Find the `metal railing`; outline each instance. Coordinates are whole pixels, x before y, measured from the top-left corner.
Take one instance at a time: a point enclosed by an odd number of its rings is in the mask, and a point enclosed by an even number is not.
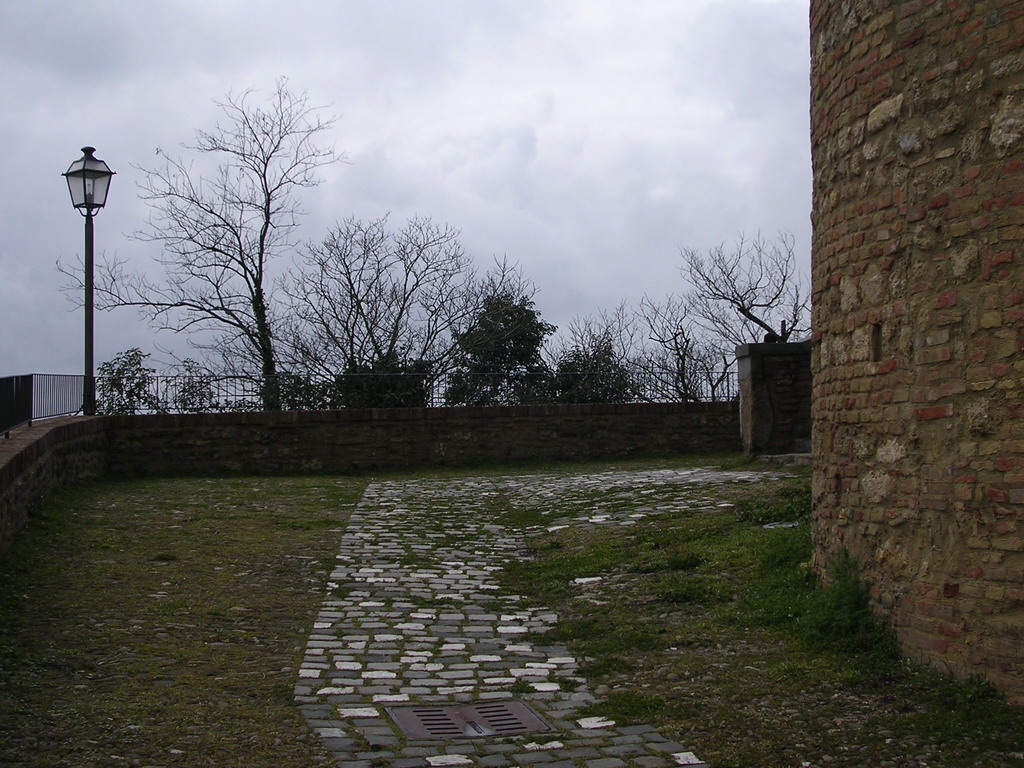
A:
[[[0,378],[0,431],[8,438],[10,430],[35,420],[71,414],[81,411],[82,403],[83,375],[45,374],[28,374]]]
[[[634,369],[627,372],[453,373],[434,375],[415,373],[379,374],[341,374],[326,379],[283,374],[268,382],[254,377],[199,375],[163,375],[141,370],[128,377],[96,377],[97,413],[190,413],[277,410],[329,410],[345,408],[544,404],[548,403],[715,402],[735,400],[738,392],[735,371],[720,372],[687,380],[669,371]],[[31,374],[0,378],[0,432],[8,433],[11,429],[35,420],[76,413],[82,411],[83,379],[81,375]]]
[[[0,431],[4,431],[5,435],[9,437],[9,430],[15,427],[28,422],[32,420],[32,375],[27,375],[6,377],[0,379]]]

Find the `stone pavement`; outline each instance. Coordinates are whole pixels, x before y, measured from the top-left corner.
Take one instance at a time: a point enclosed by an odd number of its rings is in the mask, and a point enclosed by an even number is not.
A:
[[[342,546],[300,668],[294,696],[309,723],[338,764],[347,768],[439,766],[529,766],[590,768],[704,766],[690,746],[671,741],[651,726],[621,726],[602,718],[582,716],[581,710],[595,701],[575,659],[565,646],[544,643],[544,634],[558,619],[550,610],[527,606],[519,596],[501,591],[494,574],[503,568],[513,568],[530,533],[567,526],[633,524],[644,516],[715,503],[712,498],[674,492],[674,485],[756,481],[764,474],[690,469],[567,476],[546,475],[415,480],[374,483],[366,491],[344,531]],[[498,709],[520,702],[531,708],[551,729],[522,733],[511,730],[493,729],[471,712],[470,736],[406,735],[388,711],[418,706],[431,719],[438,707],[499,704]],[[542,509],[545,525],[518,531],[503,526],[492,502],[498,497],[512,508]],[[580,509],[585,500],[587,513],[565,516],[560,509]]]

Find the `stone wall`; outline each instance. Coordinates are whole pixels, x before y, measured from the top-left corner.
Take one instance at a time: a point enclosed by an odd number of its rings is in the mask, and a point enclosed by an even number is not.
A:
[[[736,451],[740,447],[737,409],[735,403],[677,404],[597,404],[494,407],[397,409],[183,415],[116,416],[45,421],[12,432],[14,443],[0,444],[0,549],[4,548],[24,521],[27,509],[56,486],[106,474],[111,476],[334,473],[381,468],[442,465],[464,465],[510,461],[584,459]]]
[[[740,429],[744,452],[750,455],[805,453],[811,450],[811,342],[771,343],[741,345],[736,348],[740,397]]]
[[[811,0],[812,64],[814,412],[814,481],[816,562],[822,569],[841,546],[853,553],[872,583],[876,609],[891,620],[907,653],[959,674],[984,674],[1017,701],[1024,701],[1024,359],[1024,4],[1016,0],[903,0]]]
[[[107,434],[100,419],[65,419],[36,421],[32,426],[12,430],[10,439],[0,438],[0,551],[4,550],[24,523],[30,508],[51,491],[61,486],[101,476],[106,472]]]

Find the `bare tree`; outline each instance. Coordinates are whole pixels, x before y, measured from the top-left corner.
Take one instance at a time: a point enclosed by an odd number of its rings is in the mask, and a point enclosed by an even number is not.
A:
[[[296,192],[319,184],[318,169],[341,158],[332,148],[319,142],[333,122],[302,93],[294,93],[282,78],[265,104],[258,103],[253,89],[230,95],[219,104],[225,120],[210,131],[197,131],[194,144],[182,146],[190,152],[213,157],[217,167],[209,177],[195,170],[192,162],[157,150],[164,164],[154,169],[139,168],[146,174],[140,188],[152,211],[146,228],[134,235],[139,240],[158,243],[163,249],[158,261],[164,273],[159,280],[127,271],[124,262],[109,262],[101,269],[97,291],[101,308],[137,307],[156,328],[178,332],[212,331],[212,335],[192,334],[193,346],[220,354],[227,369],[261,378],[265,409],[278,408],[276,383],[278,371],[277,319],[269,264],[294,249],[301,209]]]
[[[454,349],[454,333],[473,317],[479,304],[477,280],[470,257],[462,250],[457,229],[417,217],[395,232],[389,229],[387,217],[368,222],[350,219],[336,226],[321,242],[308,245],[300,269],[291,273],[284,286],[292,308],[288,350],[296,367],[311,375],[331,375],[348,370],[398,371],[425,362],[434,371],[445,369]]]
[[[735,359],[734,350],[737,345],[762,341],[784,341],[807,330],[807,291],[796,265],[793,236],[783,232],[772,243],[758,236],[751,241],[741,235],[735,243],[719,245],[705,253],[689,248],[682,249],[683,273],[692,286],[684,296],[668,296],[662,303],[644,297],[637,312],[649,344],[638,359],[638,365],[649,372],[657,395],[692,400],[720,400],[731,396]]]
[[[643,329],[637,321],[639,315],[623,301],[612,310],[599,310],[597,315],[578,315],[573,317],[564,331],[545,347],[545,359],[553,369],[569,353],[574,351],[586,354],[599,349],[608,351],[617,362],[626,365],[641,355],[644,346]]]
[[[731,381],[734,358],[731,346],[711,336],[689,317],[689,303],[686,299],[670,296],[662,304],[645,297],[641,302],[638,315],[645,328],[650,342],[637,359],[637,365],[648,373],[649,387],[655,396],[689,401],[722,400],[731,396]]]
[[[687,247],[681,251],[684,262],[683,272],[693,287],[687,296],[686,315],[712,336],[731,345],[769,341],[786,341],[793,335],[806,331],[808,299],[806,286],[797,269],[794,251],[794,237],[788,233],[781,233],[773,242],[766,241],[759,235],[751,241],[741,235],[733,245],[721,244],[703,254]]]

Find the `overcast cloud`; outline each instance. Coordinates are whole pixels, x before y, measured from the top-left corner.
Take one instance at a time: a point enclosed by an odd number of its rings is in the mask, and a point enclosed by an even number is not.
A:
[[[0,6],[0,66],[5,75],[0,121],[7,160],[0,192],[0,374],[81,371],[81,314],[61,293],[56,261],[73,264],[81,257],[83,229],[60,175],[88,143],[116,172],[107,208],[96,217],[96,249],[146,268],[155,246],[128,238],[146,219],[133,166],[154,164],[156,147],[173,150],[219,118],[215,100],[251,86],[268,95],[279,76],[339,117],[329,137],[349,161],[327,169],[323,186],[305,193],[303,239],[319,239],[336,219],[427,216],[461,229],[463,244],[482,268],[505,254],[539,286],[538,305],[545,320],[564,327],[573,316],[686,288],[678,270],[680,246],[705,248],[745,233],[792,231],[803,267],[808,268],[811,173],[808,134],[808,0],[292,0],[133,0],[74,3],[63,0],[5,0]],[[130,309],[97,315],[96,363],[132,346],[187,352],[183,339],[155,334]]]

